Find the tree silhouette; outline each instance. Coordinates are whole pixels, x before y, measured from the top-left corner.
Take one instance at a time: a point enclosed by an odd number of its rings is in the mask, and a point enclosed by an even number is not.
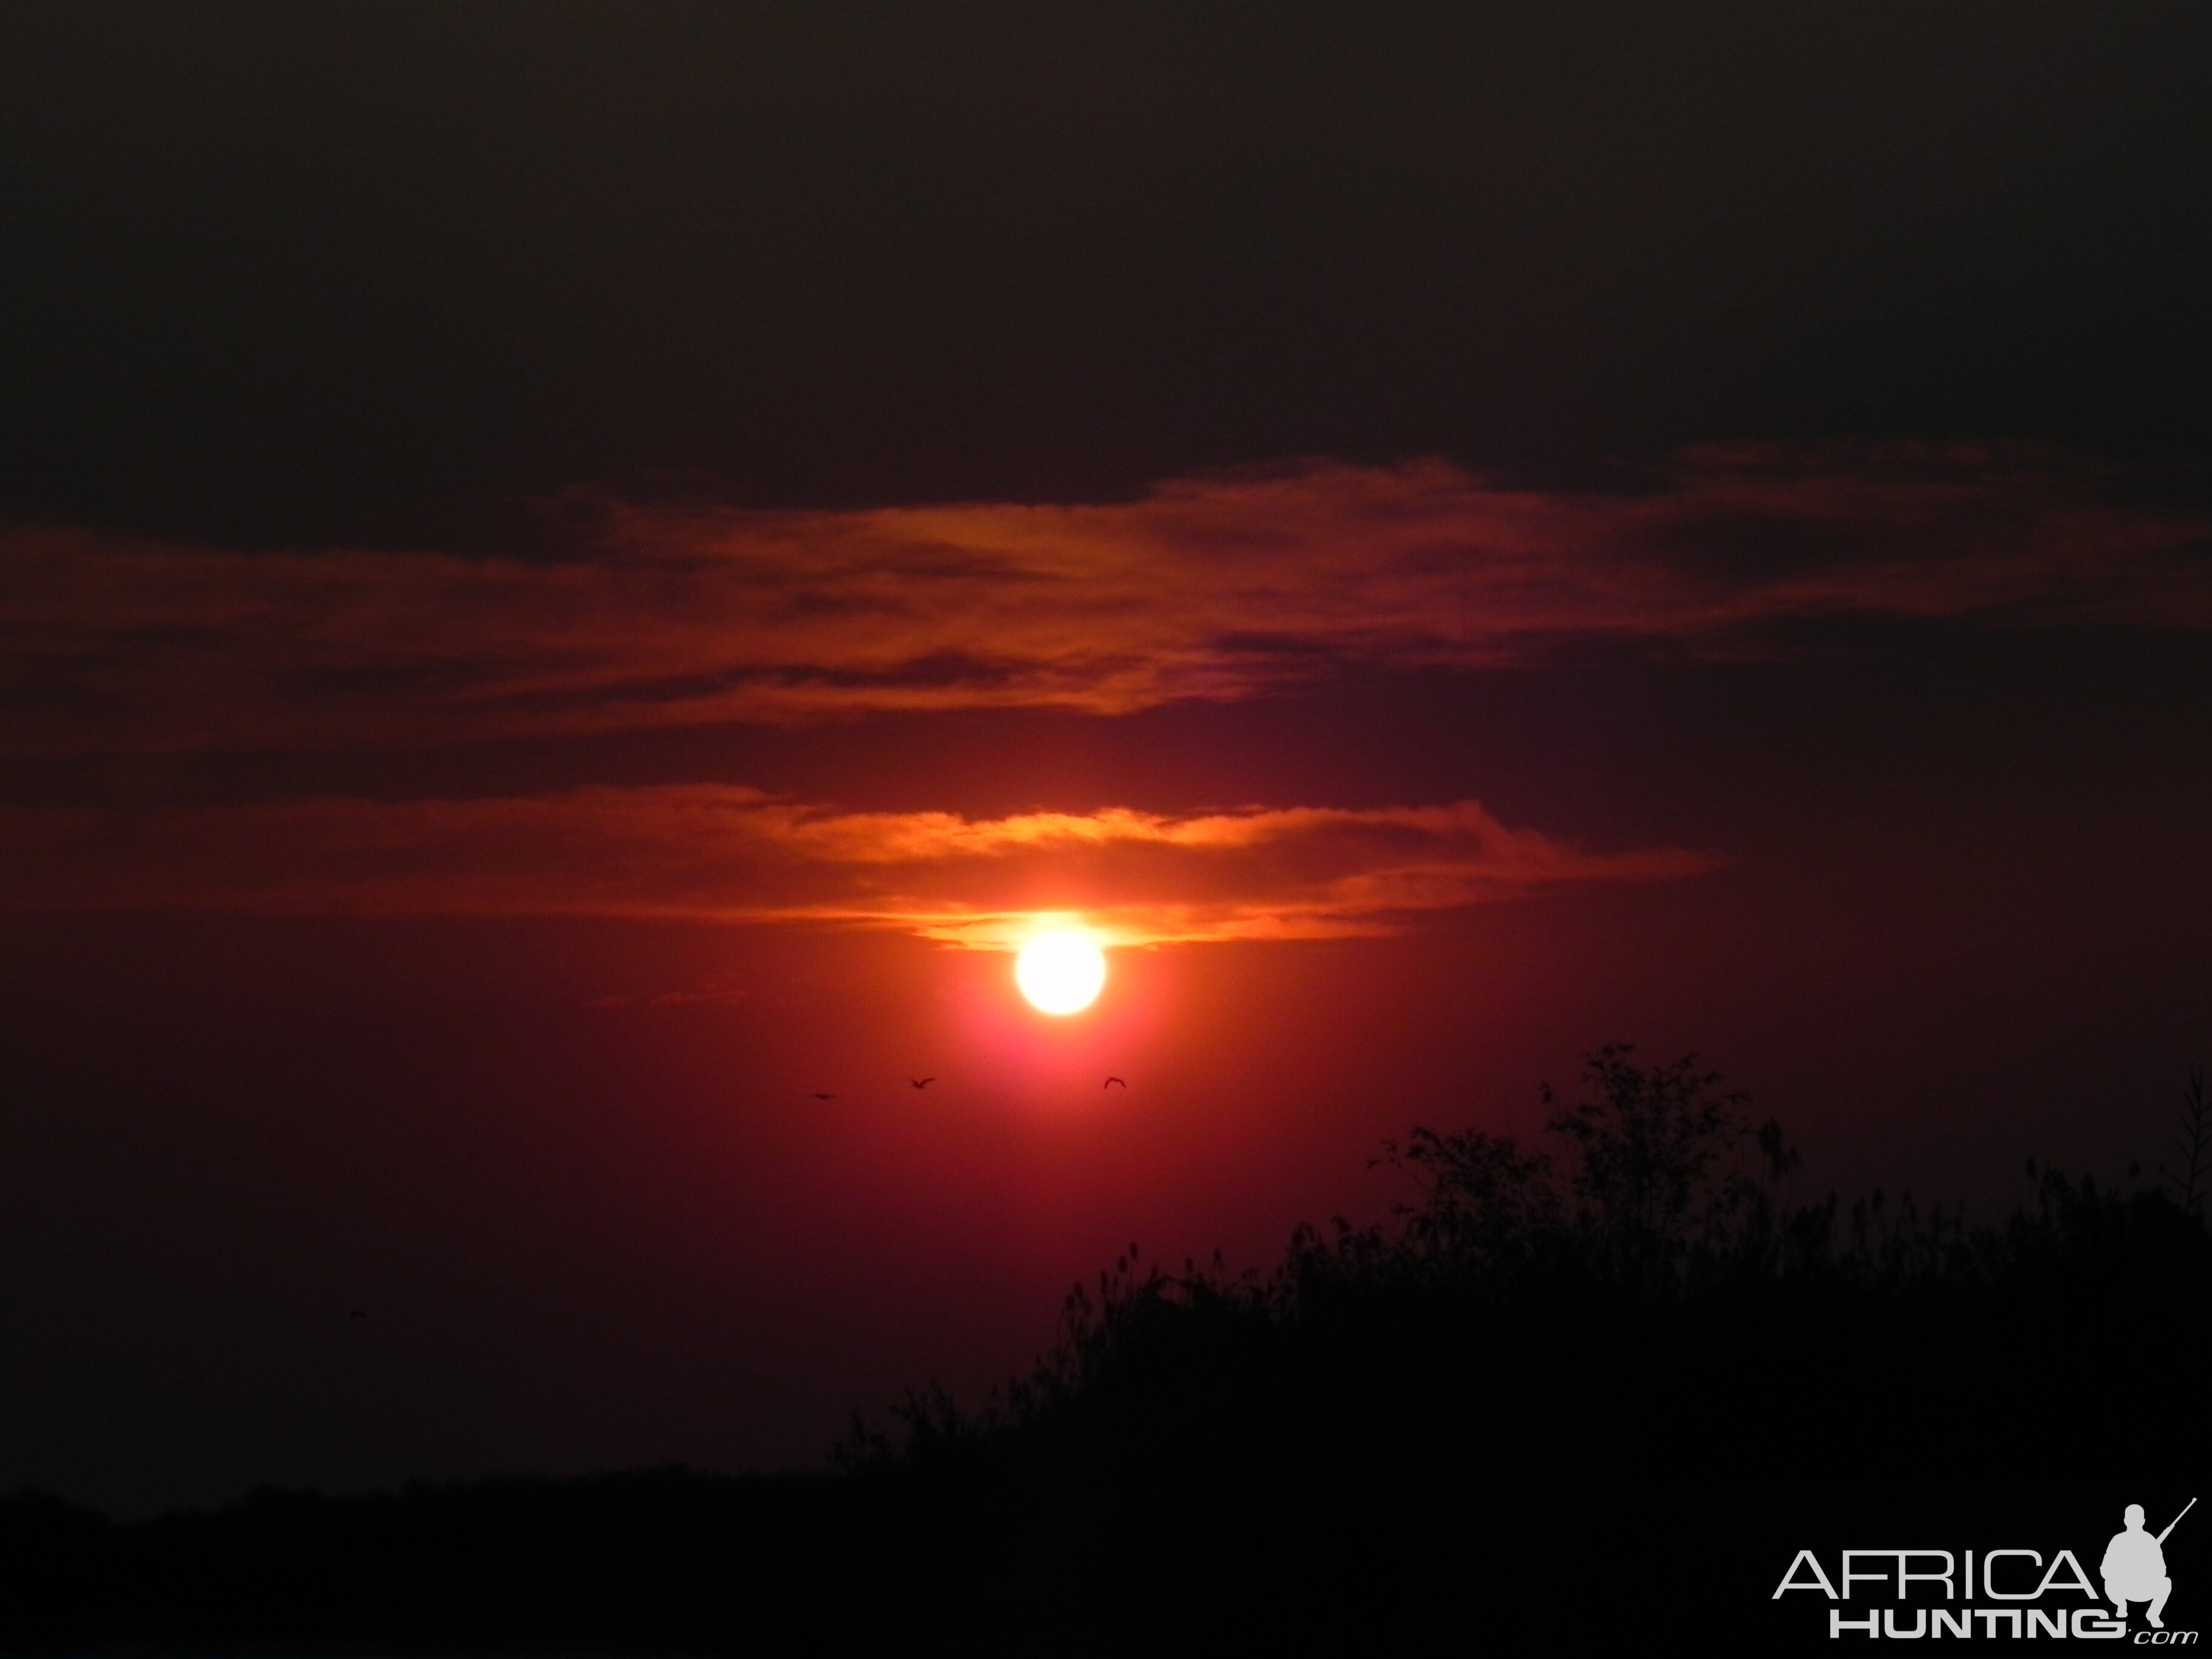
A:
[[[1539,1091],[1552,1112],[1546,1127],[1571,1148],[1571,1191],[1581,1206],[1578,1221],[1595,1236],[1602,1257],[1636,1281],[1656,1285],[1672,1278],[1692,1251],[1728,1243],[1761,1205],[1765,1193],[1741,1166],[1737,1155],[1752,1135],[1747,1094],[1723,1091],[1721,1073],[1702,1068],[1695,1054],[1645,1067],[1632,1063],[1633,1045],[1602,1045],[1585,1060],[1585,1097],[1566,1104],[1547,1083]],[[1777,1176],[1795,1158],[1784,1147],[1778,1126],[1771,1121],[1758,1132],[1759,1142]]]

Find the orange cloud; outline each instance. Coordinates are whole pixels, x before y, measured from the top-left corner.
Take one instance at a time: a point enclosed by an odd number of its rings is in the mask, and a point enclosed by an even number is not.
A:
[[[1395,931],[1418,916],[1587,883],[1674,879],[1715,868],[1715,859],[1677,848],[1595,853],[1502,824],[1478,804],[1374,809],[1254,808],[1177,817],[1121,808],[976,820],[942,812],[850,813],[775,799],[744,787],[696,785],[625,789],[595,787],[530,798],[395,803],[334,799],[141,811],[0,809],[0,903],[11,908],[177,908],[360,915],[583,915],[747,922],[809,922],[894,927],[969,948],[1009,948],[1026,934],[1038,912],[1079,911],[1109,942],[1122,945],[1244,939],[1304,939]]]
[[[0,534],[0,752],[113,752],[449,741],[746,720],[795,721],[871,711],[1022,707],[1119,714],[1178,700],[1248,698],[1356,667],[1469,667],[1524,661],[1565,641],[1666,643],[1705,653],[1771,648],[1775,629],[1833,616],[2212,627],[2212,572],[2203,518],[2115,502],[2092,476],[2034,454],[1966,450],[1742,447],[1689,454],[1656,492],[1628,496],[1508,489],[1435,460],[1376,469],[1322,462],[1173,481],[1133,501],[1098,505],[971,505],[786,514],[599,502],[572,553],[548,562],[348,550],[252,556],[43,530]]]

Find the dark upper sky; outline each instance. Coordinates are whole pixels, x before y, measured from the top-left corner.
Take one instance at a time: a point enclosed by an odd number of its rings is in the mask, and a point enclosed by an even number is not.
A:
[[[1381,1214],[1394,1194],[1363,1160],[1413,1121],[1532,1132],[1536,1085],[1606,1040],[1705,1052],[1805,1142],[1808,1182],[2009,1202],[2022,1152],[2111,1174],[2154,1159],[2185,1068],[2212,1054],[2212,18],[2196,4],[677,6],[70,4],[0,11],[0,1480],[137,1508],[283,1481],[345,1486],[490,1469],[805,1462],[861,1407],[933,1373],[972,1395],[1046,1341],[1060,1291],[1127,1244],[1266,1262],[1295,1220]],[[1039,911],[1078,911],[1116,949],[1099,1005],[1056,1021],[1018,1001],[1006,953]]]
[[[1191,469],[1318,453],[1370,462],[1437,453],[1473,466],[1578,478],[1712,440],[1898,437],[2040,438],[2130,454],[2199,451],[2209,431],[2212,20],[2189,4],[1314,5],[448,4],[340,8],[127,3],[10,8],[0,24],[0,496],[18,514],[277,544],[490,534],[501,505],[588,483],[777,505],[1117,496]]]

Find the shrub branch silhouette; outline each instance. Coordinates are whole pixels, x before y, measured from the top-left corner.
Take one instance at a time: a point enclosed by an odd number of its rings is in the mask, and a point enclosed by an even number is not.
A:
[[[2179,1206],[2188,1214],[2202,1216],[2209,1189],[2212,1191],[2212,1100],[2208,1100],[2205,1069],[2200,1066],[2191,1071],[2175,1131],[2175,1152],[2179,1162],[2177,1170],[2160,1170]]]

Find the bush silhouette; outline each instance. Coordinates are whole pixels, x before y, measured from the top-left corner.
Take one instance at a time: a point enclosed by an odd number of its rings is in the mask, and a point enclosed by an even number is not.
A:
[[[1800,1162],[1777,1123],[1753,1124],[1747,1100],[1692,1057],[1644,1066],[1626,1044],[1591,1053],[1577,1099],[1546,1089],[1547,1149],[1474,1130],[1415,1129],[1375,1161],[1406,1172],[1416,1194],[1376,1226],[1301,1227],[1272,1273],[1231,1274],[1218,1262],[1170,1273],[1128,1252],[1096,1285],[1071,1292],[1052,1352],[973,1413],[933,1395],[845,1449],[853,1469],[948,1467],[951,1448],[967,1468],[1075,1471],[1107,1487],[1181,1474],[1267,1484],[1285,1467],[1383,1503],[1394,1470],[1480,1471],[1484,1481],[1803,1480],[1847,1468],[1865,1477],[2003,1476],[2049,1424],[2124,1406],[2132,1370],[2084,1330],[2195,1343],[2212,1304],[2212,1246],[2201,1218],[2156,1188],[2121,1192],[2044,1170],[2031,1203],[1996,1226],[1875,1191],[1838,1223],[1839,1200],[1785,1206],[1780,1182]],[[2172,1433],[2198,1446],[2205,1431],[2185,1417]]]
[[[926,1385],[878,1424],[856,1420],[827,1474],[764,1479],[659,1471],[586,1480],[489,1480],[353,1499],[266,1493],[217,1512],[123,1526],[49,1499],[0,1500],[0,1540],[18,1571],[0,1608],[0,1648],[15,1651],[362,1650],[830,1651],[881,1638],[1117,1651],[1170,1630],[1182,1646],[1308,1639],[1322,1619],[1352,1620],[1373,1650],[1534,1638],[1563,1615],[1582,1630],[1641,1640],[1648,1610],[1668,1607],[1786,1517],[1891,1513],[1850,1492],[2109,1474],[2109,1423],[2142,1422],[2161,1468],[2202,1466],[2209,1431],[2185,1397],[2147,1420],[2144,1353],[2178,1379],[2201,1357],[2212,1291],[2200,1074],[2192,1076],[2178,1170],[2159,1186],[2118,1189],[2029,1164],[2030,1198],[1994,1225],[1899,1196],[1788,1204],[1783,1181],[1799,1163],[1781,1130],[1692,1056],[1652,1065],[1613,1044],[1591,1053],[1572,1098],[1545,1088],[1543,1141],[1420,1127],[1379,1152],[1409,1194],[1378,1224],[1299,1227],[1271,1270],[1234,1272],[1218,1257],[1170,1273],[1133,1246],[1064,1303],[1056,1340],[1034,1366],[971,1408]],[[1765,1607],[1771,1580],[1711,1603],[1706,1624]]]

